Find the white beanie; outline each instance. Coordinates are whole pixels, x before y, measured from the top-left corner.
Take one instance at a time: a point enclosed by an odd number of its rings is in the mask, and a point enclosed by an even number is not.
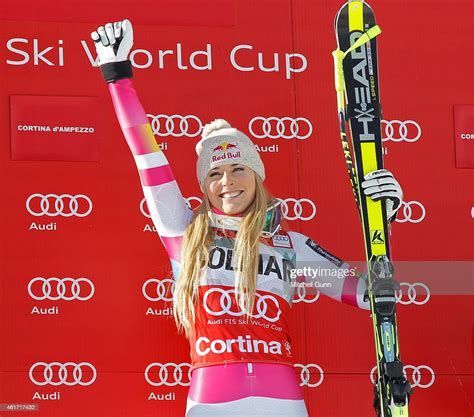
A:
[[[238,130],[231,127],[229,123],[223,119],[217,119],[205,126],[202,133],[202,138],[196,145],[196,151],[198,155],[197,168],[197,176],[202,191],[204,192],[204,181],[209,171],[216,167],[227,164],[242,164],[254,170],[260,177],[263,181],[265,178],[265,171],[263,163],[252,141],[245,134]]]

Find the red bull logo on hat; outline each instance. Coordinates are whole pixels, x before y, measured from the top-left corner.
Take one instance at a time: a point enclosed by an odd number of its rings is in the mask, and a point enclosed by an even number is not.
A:
[[[223,142],[213,149],[213,152],[218,151],[225,151],[228,149],[238,148],[236,144],[225,142]]]
[[[236,158],[240,158],[241,154],[240,153],[239,147],[235,144],[226,141],[221,143],[213,149],[213,153],[218,152],[226,152],[222,155],[213,155],[211,159],[212,159],[212,162],[215,162],[228,159]],[[234,152],[228,151],[230,150],[234,150],[237,152]]]

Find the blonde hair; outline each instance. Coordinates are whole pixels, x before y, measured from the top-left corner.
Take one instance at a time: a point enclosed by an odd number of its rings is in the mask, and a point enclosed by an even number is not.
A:
[[[179,332],[184,331],[188,339],[196,318],[195,308],[199,303],[199,286],[200,280],[208,265],[210,248],[213,238],[213,230],[210,225],[210,219],[207,211],[211,209],[209,199],[205,195],[203,201],[194,214],[193,218],[184,233],[181,256],[181,268],[174,291],[173,300],[173,313]],[[248,317],[252,314],[257,283],[259,259],[259,238],[265,224],[267,205],[271,197],[265,189],[259,176],[255,175],[256,192],[255,199],[246,211],[236,236],[232,259],[232,264],[236,276],[235,285],[235,294],[238,305]]]

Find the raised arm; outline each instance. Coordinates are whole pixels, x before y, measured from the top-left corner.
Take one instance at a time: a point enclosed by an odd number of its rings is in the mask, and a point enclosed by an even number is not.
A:
[[[369,302],[364,300],[364,294],[366,290],[366,283],[361,274],[348,264],[342,261],[327,251],[313,240],[302,234],[295,232],[288,232],[296,252],[296,268],[303,277],[304,275],[306,285],[311,286],[326,295],[338,301],[368,310],[370,309]]]
[[[185,229],[192,217],[192,212],[182,195],[166,157],[156,142],[145,112],[140,104],[135,90],[130,79],[122,79],[109,84],[109,89],[111,94],[117,117],[126,140],[132,153],[138,169],[143,190],[151,217],[157,231],[166,248],[169,255],[174,261],[179,261],[178,253],[180,248],[181,240]]]
[[[91,34],[96,46],[103,75],[108,84],[116,114],[123,133],[137,165],[144,194],[153,223],[172,261],[179,262],[182,238],[185,229],[192,217],[192,212],[182,195],[166,158],[156,141],[147,117],[131,81],[132,73],[131,64],[127,57],[133,43],[133,32],[131,24],[127,19],[123,21],[99,27],[97,31]]]

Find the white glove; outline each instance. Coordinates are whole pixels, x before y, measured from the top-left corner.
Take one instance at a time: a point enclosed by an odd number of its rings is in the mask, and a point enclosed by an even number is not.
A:
[[[378,201],[382,199],[386,199],[386,204],[387,218],[390,222],[394,220],[397,212],[401,205],[403,193],[400,185],[391,172],[385,169],[382,169],[373,171],[364,176],[364,181],[360,184],[365,195],[369,197],[374,201]]]
[[[112,63],[126,61],[133,44],[133,30],[131,22],[126,19],[125,20],[113,23],[108,23],[104,26],[100,26],[97,30],[91,33],[91,37],[94,42],[99,59],[99,65],[103,65],[108,63]]]

